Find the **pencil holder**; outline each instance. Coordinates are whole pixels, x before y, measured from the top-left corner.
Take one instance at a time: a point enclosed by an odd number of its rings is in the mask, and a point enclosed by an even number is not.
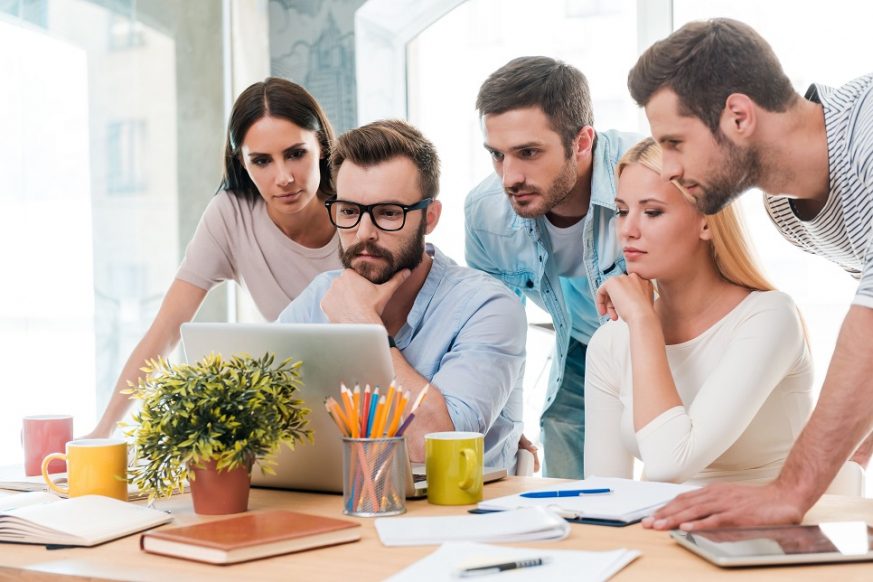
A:
[[[343,514],[362,517],[398,515],[405,512],[407,473],[409,467],[404,437],[369,439],[343,438]]]

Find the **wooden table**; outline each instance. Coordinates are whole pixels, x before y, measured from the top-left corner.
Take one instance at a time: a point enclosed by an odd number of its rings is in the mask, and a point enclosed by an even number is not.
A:
[[[230,566],[215,566],[143,553],[138,548],[138,534],[93,548],[47,550],[41,546],[0,544],[0,580],[88,579],[158,580],[164,582],[179,580],[336,580],[351,582],[383,579],[434,551],[437,547],[386,548],[380,543],[371,519],[360,519],[363,536],[360,542],[319,549]],[[676,545],[665,532],[654,532],[637,525],[620,528],[573,524],[570,536],[563,541],[516,544],[531,547],[541,545],[553,549],[608,550],[624,547],[641,551],[643,555],[613,578],[619,581],[646,580],[708,580],[712,579],[823,580],[829,578],[847,580],[873,580],[873,563],[727,570],[717,568]],[[341,496],[257,489],[253,489],[249,509],[280,508],[341,518]],[[826,496],[807,514],[807,523],[842,520],[863,520],[873,525],[873,499]],[[485,486],[485,497],[492,498],[542,486],[550,480],[514,477]],[[211,519],[194,516],[189,495],[159,502],[158,507],[172,511],[178,524]],[[420,500],[408,502],[407,516],[463,514],[467,507],[441,507]]]

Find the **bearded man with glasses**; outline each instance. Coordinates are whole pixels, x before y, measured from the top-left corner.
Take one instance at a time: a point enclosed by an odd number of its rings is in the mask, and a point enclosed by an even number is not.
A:
[[[442,206],[438,199],[439,161],[434,145],[406,121],[392,120],[372,123],[341,135],[334,147],[332,160],[337,196],[325,203],[332,222],[339,230],[343,270],[321,274],[281,313],[279,323],[377,323],[386,327],[397,382],[413,392],[413,399],[428,382],[431,387],[407,433],[411,461],[424,461],[424,434],[439,431],[473,431],[485,434],[485,465],[513,471],[522,425],[522,386],[526,333],[525,315],[520,300],[502,284],[484,273],[460,266],[423,240],[438,224]]]

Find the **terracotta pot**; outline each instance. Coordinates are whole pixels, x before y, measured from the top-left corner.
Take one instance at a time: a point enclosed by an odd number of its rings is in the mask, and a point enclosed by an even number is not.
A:
[[[198,514],[213,515],[238,513],[247,511],[250,486],[250,476],[251,464],[228,471],[224,470],[218,471],[215,467],[217,461],[211,460],[196,466],[191,466],[194,477],[190,482],[190,489],[193,500],[194,511]]]

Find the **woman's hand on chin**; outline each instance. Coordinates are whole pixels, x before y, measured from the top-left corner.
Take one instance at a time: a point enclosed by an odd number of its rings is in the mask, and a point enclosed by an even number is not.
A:
[[[602,316],[608,314],[613,321],[620,318],[629,324],[637,322],[648,317],[654,316],[654,288],[652,282],[633,273],[609,278],[598,290],[595,300],[598,311]]]

